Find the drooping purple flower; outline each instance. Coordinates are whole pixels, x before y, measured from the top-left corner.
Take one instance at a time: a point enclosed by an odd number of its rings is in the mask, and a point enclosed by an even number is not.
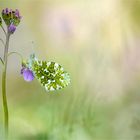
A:
[[[29,82],[34,80],[34,75],[32,71],[28,68],[23,67],[21,70],[21,74],[22,74],[25,81]]]
[[[12,24],[10,24],[9,28],[8,26],[8,31],[12,34],[15,32],[16,28],[16,26]]]

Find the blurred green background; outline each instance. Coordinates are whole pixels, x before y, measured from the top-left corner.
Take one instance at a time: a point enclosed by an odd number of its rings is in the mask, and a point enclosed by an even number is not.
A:
[[[40,85],[36,79],[30,83],[26,83],[20,74],[21,65],[19,57],[15,55],[9,57],[7,77],[7,92],[10,117],[10,140],[140,140],[140,0],[65,0],[0,0],[0,9],[8,8],[19,9],[22,16],[22,20],[16,31],[12,36],[10,42],[10,51],[16,51],[22,54],[26,60],[31,53],[35,52],[40,59],[50,61],[54,61],[59,63],[70,73],[71,79],[71,84],[66,88],[59,91],[47,93]],[[2,101],[0,97],[0,131],[2,140],[3,126],[3,116]],[[3,56],[3,48],[0,46],[0,55]],[[0,39],[5,37],[0,29]]]

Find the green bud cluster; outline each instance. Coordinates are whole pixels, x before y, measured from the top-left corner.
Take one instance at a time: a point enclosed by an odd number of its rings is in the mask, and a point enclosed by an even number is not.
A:
[[[6,9],[3,9],[2,12],[2,17],[6,25],[9,26],[12,24],[15,26],[18,26],[20,22],[21,18],[20,14],[19,16],[19,12],[16,8],[16,10],[11,10],[10,8],[10,11],[7,7]]]

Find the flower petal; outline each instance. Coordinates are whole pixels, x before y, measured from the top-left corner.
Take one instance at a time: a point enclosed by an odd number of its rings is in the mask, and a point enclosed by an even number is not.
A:
[[[15,32],[16,28],[16,26],[12,24],[10,24],[9,28],[8,26],[8,31],[12,34]]]
[[[34,80],[34,75],[32,71],[27,68],[23,69],[21,69],[21,74],[22,74],[25,81],[29,82]]]

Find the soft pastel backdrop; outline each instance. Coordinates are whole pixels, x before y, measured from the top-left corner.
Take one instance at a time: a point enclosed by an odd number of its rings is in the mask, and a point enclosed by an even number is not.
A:
[[[14,139],[21,140],[140,140],[140,62],[140,0],[54,0],[0,0],[0,10],[7,7],[14,9],[19,9],[22,16],[22,20],[16,31],[12,36],[10,42],[10,51],[16,51],[21,53],[26,60],[31,53],[35,52],[38,57],[43,60],[59,62],[70,74],[71,78],[71,84],[63,90],[47,93],[40,85],[36,79],[30,83],[26,83],[20,74],[21,64],[19,57],[15,55],[9,57],[7,77],[8,101],[10,116],[10,140]],[[0,97],[0,130],[1,136],[3,131],[3,116],[2,101]],[[0,55],[3,54],[2,44],[0,44]],[[0,29],[0,39],[5,37]]]

